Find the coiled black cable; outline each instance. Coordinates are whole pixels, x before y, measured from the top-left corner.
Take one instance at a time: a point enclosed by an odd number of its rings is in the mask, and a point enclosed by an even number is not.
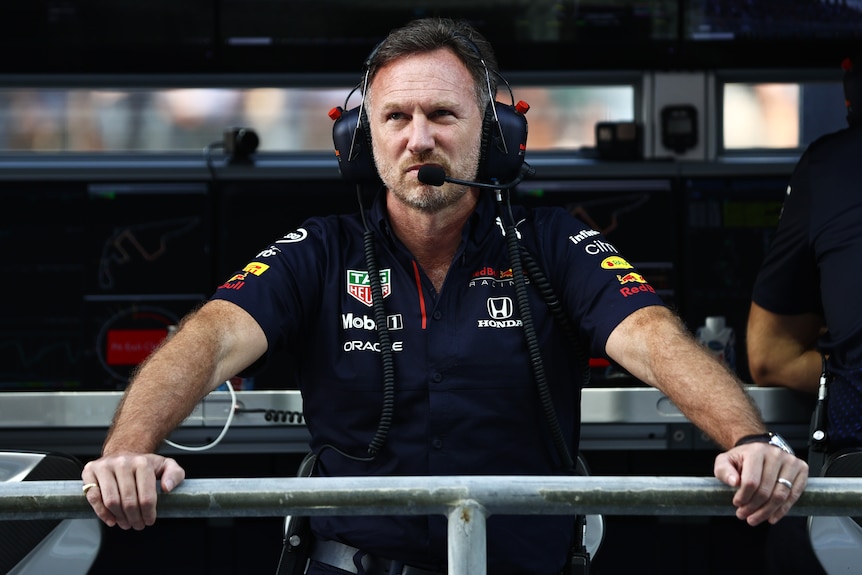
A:
[[[390,430],[394,406],[394,364],[391,341],[387,321],[386,312],[383,302],[383,295],[374,243],[374,233],[366,227],[364,234],[364,246],[366,262],[372,295],[372,302],[383,366],[383,405],[377,430],[374,437],[368,447],[369,456],[373,457],[380,451]]]
[[[505,232],[507,247],[509,251],[515,285],[516,299],[521,319],[529,356],[539,396],[540,402],[550,429],[553,441],[564,468],[568,471],[574,472],[575,464],[562,433],[553,403],[545,373],[543,360],[532,320],[532,315],[527,297],[526,279],[523,270],[521,251],[517,236],[518,233],[511,218],[507,221],[503,215],[501,194],[499,191],[497,195],[499,217]]]
[[[364,231],[363,236],[364,252],[372,297],[372,305],[383,368],[383,403],[377,429],[367,448],[368,457],[358,457],[347,453],[332,444],[323,444],[318,452],[318,458],[325,449],[331,449],[343,456],[350,459],[360,461],[372,461],[382,448],[390,431],[394,411],[395,377],[394,361],[384,302],[374,242],[374,233],[368,226],[363,205],[361,185],[357,184],[356,189],[360,215],[362,219]]]
[[[521,245],[521,258],[533,285],[537,288],[551,311],[559,326],[566,336],[575,352],[578,363],[581,367],[582,379],[581,383],[582,387],[588,385],[591,376],[589,366],[589,357],[580,341],[553,288],[541,268],[527,249]]]

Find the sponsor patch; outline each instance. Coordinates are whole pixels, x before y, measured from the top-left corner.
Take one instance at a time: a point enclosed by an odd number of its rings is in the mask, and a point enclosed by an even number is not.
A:
[[[381,350],[380,343],[378,342],[354,340],[344,342],[343,347],[343,351],[347,352],[360,351],[370,351],[379,353]],[[391,350],[394,352],[399,352],[403,351],[403,341],[395,341],[391,343]]]
[[[574,235],[568,237],[569,241],[576,245],[582,241],[589,238],[599,234],[601,232],[591,229],[584,229]]]
[[[259,276],[269,269],[269,265],[258,262],[251,262],[244,267],[243,271]]]
[[[372,295],[368,271],[352,270],[347,270],[347,293],[368,307],[372,307]],[[388,297],[391,293],[390,274],[390,269],[385,269],[379,271],[382,294],[384,298]]]
[[[625,297],[627,297],[647,292],[651,293],[655,293],[655,289],[647,283],[645,283],[631,287],[624,287],[619,290],[621,294]]]
[[[633,267],[631,264],[621,257],[617,256],[611,256],[606,258],[602,261],[601,266],[604,269],[632,269]]]
[[[521,319],[513,319],[514,309],[514,302],[509,296],[487,298],[486,309],[490,319],[480,319],[477,323],[477,327],[482,328],[502,328],[519,327],[523,325]]]
[[[372,331],[377,331],[377,326],[375,320],[367,315],[357,316],[350,312],[342,315],[342,325],[343,329],[362,329]],[[387,328],[390,330],[398,330],[403,329],[403,318],[401,314],[393,314],[386,317]]]
[[[513,278],[513,272],[511,267],[505,270],[498,270],[490,266],[486,266],[476,271],[472,274],[472,278],[486,277],[500,279],[509,279]]]
[[[281,240],[277,240],[275,243],[279,244],[284,243],[294,243],[302,241],[307,238],[308,234],[304,228],[298,228],[298,229],[285,235]]]
[[[230,289],[237,290],[241,289],[244,285],[248,272],[243,272],[231,276],[228,280],[218,287],[218,289]]]
[[[270,246],[269,248],[265,249],[259,253],[254,257],[258,258],[265,258],[273,256],[282,251],[274,246]]]
[[[617,278],[620,284],[633,283],[639,283],[644,284],[648,281],[641,275],[637,273],[633,272],[629,272],[628,274],[622,275],[617,274]]]
[[[607,253],[617,253],[618,250],[611,243],[596,239],[584,245],[584,251],[590,255],[597,255]]]

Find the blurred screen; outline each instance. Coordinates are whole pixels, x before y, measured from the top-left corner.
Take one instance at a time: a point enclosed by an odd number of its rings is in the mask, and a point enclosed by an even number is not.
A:
[[[167,329],[203,300],[213,287],[213,272],[209,252],[211,231],[206,183],[140,183],[28,182],[3,184],[2,194],[9,207],[0,214],[0,263],[17,277],[10,277],[0,316],[0,389],[25,391],[48,390],[111,390],[124,388],[131,371],[167,334]]]

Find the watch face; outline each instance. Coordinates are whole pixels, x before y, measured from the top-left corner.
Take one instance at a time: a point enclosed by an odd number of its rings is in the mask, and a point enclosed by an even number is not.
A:
[[[777,434],[771,433],[769,443],[792,455],[796,455],[794,451],[784,438]]]

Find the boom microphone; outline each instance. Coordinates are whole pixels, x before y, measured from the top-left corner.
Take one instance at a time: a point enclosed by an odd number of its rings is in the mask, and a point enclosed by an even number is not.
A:
[[[435,186],[441,186],[446,182],[458,184],[473,187],[495,190],[508,189],[513,187],[520,183],[525,177],[533,175],[535,171],[532,167],[525,163],[521,167],[518,177],[508,183],[502,184],[489,184],[478,182],[458,179],[446,176],[445,171],[440,166],[426,165],[419,168],[417,176],[419,181],[425,184]]]

